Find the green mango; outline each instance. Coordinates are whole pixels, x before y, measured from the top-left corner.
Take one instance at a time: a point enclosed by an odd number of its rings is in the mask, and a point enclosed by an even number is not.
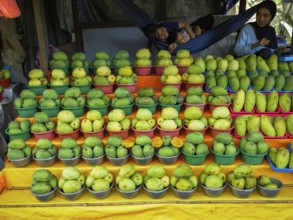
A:
[[[283,147],[280,147],[277,151],[276,157],[275,159],[275,163],[277,168],[286,168],[289,163],[290,155],[290,153],[288,149]]]
[[[267,76],[265,79],[265,84],[263,88],[263,90],[268,91],[270,91],[274,88],[275,84],[275,78],[272,76]]]

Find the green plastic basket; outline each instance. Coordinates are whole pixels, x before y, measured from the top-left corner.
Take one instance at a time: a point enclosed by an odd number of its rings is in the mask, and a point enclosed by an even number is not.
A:
[[[69,88],[69,84],[64,84],[66,85],[50,85],[50,88],[56,91],[58,95],[63,95],[68,88]]]
[[[43,91],[47,88],[47,85],[32,86],[29,86],[28,84],[27,88],[31,90],[37,95],[42,95]]]
[[[103,116],[107,114],[109,109],[108,106],[109,108],[109,103],[108,105],[102,106],[88,106],[87,104],[87,108],[90,110],[98,110]]]
[[[236,157],[239,153],[239,149],[237,147],[237,150],[235,154],[231,155],[226,155],[217,153],[212,150],[213,158],[214,156],[214,161],[221,165],[230,165],[234,163]]]
[[[24,131],[17,134],[10,134],[8,131],[8,127],[7,129],[6,127],[5,132],[9,137],[10,140],[19,139],[28,140],[31,136],[31,135],[30,131]]]
[[[183,103],[174,105],[168,104],[160,104],[162,103],[158,104],[162,107],[160,108],[163,109],[167,107],[172,107],[176,109],[178,113],[180,113],[181,107]]]
[[[81,90],[81,94],[87,94],[90,90],[92,86],[92,84],[80,85],[73,85],[71,84],[72,87],[76,87],[80,89]]]
[[[191,165],[200,165],[204,163],[206,159],[206,156],[209,154],[207,153],[208,154],[198,155],[194,155],[188,154],[183,151],[180,152],[183,154],[183,155],[185,162]]]
[[[83,116],[84,112],[84,109],[85,105],[77,107],[63,107],[61,108],[65,110],[69,110],[76,116],[74,117],[79,117]]]
[[[46,108],[39,106],[39,108],[40,108],[42,112],[44,112],[50,117],[56,117],[59,112],[60,112],[61,108],[60,106],[50,107],[52,108]]]
[[[25,118],[33,117],[34,115],[37,111],[37,106],[33,106],[35,107],[22,108],[18,108],[14,107],[16,109],[18,116]]]
[[[126,106],[122,106],[116,107],[112,106],[113,109],[120,109],[124,112],[126,116],[130,115],[132,113],[133,105],[135,104],[133,104]]]
[[[150,110],[152,114],[155,114],[157,109],[156,110],[158,103],[155,104],[151,105],[146,105],[136,104],[136,105],[138,109],[142,109],[142,108]]]
[[[258,165],[262,163],[264,159],[265,155],[267,155],[267,153],[263,154],[259,154],[253,155],[254,154],[249,154],[243,151],[240,151],[241,159],[247,164],[254,165]]]

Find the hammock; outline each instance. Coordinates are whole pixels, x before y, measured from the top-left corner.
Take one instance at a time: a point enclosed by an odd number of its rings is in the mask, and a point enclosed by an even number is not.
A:
[[[179,45],[172,53],[174,56],[179,49],[185,49],[189,50],[192,55],[207,48],[218,41],[222,39],[231,33],[236,31],[242,27],[243,27],[246,22],[256,13],[259,3],[247,10],[242,13],[230,18],[218,25],[206,31],[199,36],[193,39],[184,44]],[[141,9],[131,0],[117,0],[117,1],[121,7],[131,20],[140,28],[143,33],[143,28],[147,25],[152,23],[156,23],[150,16]],[[161,49],[168,50],[168,44],[164,42],[158,42],[158,41],[154,43],[156,47],[161,50]]]

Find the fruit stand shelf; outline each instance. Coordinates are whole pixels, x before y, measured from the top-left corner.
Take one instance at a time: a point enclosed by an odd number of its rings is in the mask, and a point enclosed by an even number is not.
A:
[[[36,170],[41,169],[35,162],[33,162],[25,167],[19,168],[14,167],[11,162],[5,161],[6,166],[2,173],[1,181],[2,178],[2,187],[11,188],[18,187],[29,187],[31,183],[32,175]],[[274,172],[269,164],[265,158],[261,165],[251,165],[253,171],[252,175],[254,176],[265,175],[274,177],[282,181],[286,185],[293,185],[293,177],[292,173],[278,172]],[[129,157],[128,163],[131,163],[135,166],[137,171],[144,174],[151,165],[157,164],[161,164],[155,155],[151,163],[147,165],[137,165],[133,159]],[[59,178],[61,177],[62,170],[66,167],[61,161],[57,160],[53,166],[47,167],[41,167],[47,169],[48,169]],[[204,168],[206,164],[214,161],[213,157],[214,156],[210,154],[202,165],[190,165],[195,173],[198,177]],[[234,163],[230,165],[221,165],[223,171],[226,175],[230,171],[236,166],[243,163],[243,162],[238,154]],[[171,175],[176,166],[180,164],[185,163],[184,159],[181,154],[175,164],[169,165],[163,165],[168,175]],[[80,163],[75,166],[87,177],[92,167],[87,164],[81,159]],[[120,166],[113,166],[105,156],[103,164],[102,165],[106,167],[116,176],[120,167]],[[0,196],[0,205],[1,203],[1,198],[3,192]]]
[[[51,201],[44,203],[39,202],[32,195],[29,189],[11,190],[5,190],[0,199],[0,216],[2,220],[6,216],[10,216],[11,219],[31,219],[31,216],[41,216],[47,219],[59,218],[74,219],[111,219],[115,216],[126,218],[147,219],[161,219],[162,216],[169,216],[169,219],[190,219],[191,216],[200,216],[200,219],[209,219],[213,216],[217,219],[229,220],[236,219],[241,216],[245,219],[255,219],[264,216],[260,219],[292,219],[293,197],[293,186],[285,186],[276,198],[267,198],[260,196],[256,189],[249,198],[244,199],[238,198],[233,196],[227,187],[221,197],[209,197],[205,195],[200,186],[189,199],[177,199],[170,188],[162,199],[152,199],[141,189],[137,197],[130,199],[124,199],[114,188],[109,197],[99,200],[92,197],[89,192],[85,189],[81,198],[75,201],[68,201],[59,194]]]
[[[235,197],[227,186],[223,194],[218,197],[209,197],[205,195],[200,185],[189,199],[181,199],[175,196],[170,187],[165,196],[159,199],[150,198],[142,188],[136,198],[126,199],[121,196],[114,186],[111,193],[107,198],[99,200],[95,198],[85,189],[82,195],[78,200],[72,201],[68,201],[58,192],[56,192],[56,197],[48,202],[40,202],[31,194],[30,187],[33,173],[40,169],[48,169],[59,179],[63,170],[66,166],[62,162],[57,159],[56,163],[49,167],[40,167],[34,161],[30,164],[21,168],[14,167],[12,163],[5,158],[5,167],[0,173],[0,219],[19,219],[30,219],[34,216],[41,216],[45,219],[61,218],[72,219],[112,219],[117,217],[142,219],[146,220],[150,219],[155,220],[165,217],[169,219],[191,219],[191,215],[197,219],[210,219],[213,217],[216,219],[234,220],[240,217],[252,219],[292,219],[293,199],[293,173],[275,172],[266,159],[259,165],[252,165],[253,176],[265,175],[276,178],[282,181],[284,186],[277,197],[269,198],[263,197],[258,193],[256,189],[250,197],[244,199]],[[150,87],[155,89],[156,95],[160,95],[160,90],[162,86],[160,82],[160,76],[140,76],[137,85],[137,89],[144,87]],[[156,155],[150,164],[146,165],[137,165],[130,155],[128,162],[134,164],[138,172],[144,174],[151,165],[157,164],[161,164]],[[270,147],[287,147],[291,140],[289,139],[265,139]],[[203,170],[206,164],[214,161],[213,155],[209,154],[205,162],[201,165],[191,166],[197,178]],[[228,166],[221,165],[223,172],[226,174],[238,165],[244,163],[241,159],[240,155],[237,155],[235,162]],[[81,162],[75,166],[87,177],[92,167],[87,164],[82,158]],[[183,156],[181,154],[175,164],[169,165],[163,165],[169,176],[177,165],[185,163]],[[105,157],[102,165],[106,167],[116,176],[120,167],[112,165],[109,160]],[[204,141],[210,148],[213,138],[208,130],[205,135]],[[32,137],[25,142],[29,145],[34,146],[37,140]],[[58,147],[60,146],[60,140],[57,135],[51,142]],[[153,116],[155,119],[159,117],[160,109],[158,105],[157,111]],[[211,114],[206,106],[204,114],[207,118]],[[77,141],[82,144],[85,137],[81,134]],[[136,108],[134,108],[132,114],[126,117],[132,118],[135,116]],[[182,128],[180,136],[185,141],[185,133]],[[106,130],[103,140],[105,143],[109,136]],[[183,113],[184,107],[182,106],[179,116],[183,119]],[[131,132],[128,138],[134,140],[134,134]],[[240,139],[234,138],[234,142],[238,146]],[[180,93],[185,94],[184,89],[181,89]],[[155,131],[155,136],[159,135],[159,131]],[[56,122],[57,116],[51,119]],[[23,120],[23,118],[17,117],[17,120]],[[113,93],[108,95],[113,98]],[[80,119],[85,118],[85,113]],[[31,116],[30,120],[34,120]]]

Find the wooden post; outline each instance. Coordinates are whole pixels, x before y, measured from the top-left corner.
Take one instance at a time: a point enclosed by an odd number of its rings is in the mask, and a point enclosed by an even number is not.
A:
[[[48,71],[48,42],[47,29],[45,19],[44,9],[42,0],[33,0],[33,6],[34,10],[36,27],[37,33],[38,42],[40,53],[40,69],[42,69],[47,75]]]
[[[82,40],[82,31],[79,22],[79,18],[78,5],[77,0],[71,0],[73,16],[74,27],[75,37],[75,42],[77,49],[79,52],[84,51]]]
[[[244,12],[246,9],[246,0],[240,0],[239,11],[239,13]]]

